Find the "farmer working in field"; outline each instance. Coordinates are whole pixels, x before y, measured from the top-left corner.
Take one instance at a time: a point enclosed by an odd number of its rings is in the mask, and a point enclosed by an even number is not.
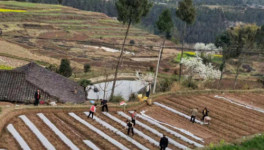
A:
[[[137,115],[136,117],[137,114],[135,109],[133,113],[131,116],[132,122],[135,127],[136,124],[136,119]]]
[[[132,136],[134,136],[133,125],[133,123],[129,120],[126,121],[128,130],[127,133],[128,136],[131,130],[132,133]]]
[[[208,116],[208,112],[209,112],[206,107],[205,107],[203,111],[202,112],[203,116],[201,120],[203,121],[206,116]]]
[[[198,108],[194,109],[191,110],[192,115],[191,113],[191,119],[190,120],[193,124],[195,121],[195,119],[198,112]]]
[[[168,146],[168,139],[165,135],[164,133],[163,136],[160,140],[160,150],[165,150]]]
[[[90,107],[90,111],[88,117],[89,119],[90,117],[91,113],[92,114],[92,118],[93,120],[93,116],[96,111],[96,108],[97,104],[95,104]]]
[[[107,100],[100,99],[102,108],[102,112],[104,112],[104,107],[108,113],[108,109]]]
[[[34,99],[35,98],[34,106],[38,106],[40,98],[41,98],[40,90],[37,90],[35,93]]]

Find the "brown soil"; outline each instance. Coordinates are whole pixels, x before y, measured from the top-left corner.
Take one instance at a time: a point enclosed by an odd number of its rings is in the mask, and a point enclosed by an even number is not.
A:
[[[19,145],[11,133],[5,128],[3,131],[2,135],[0,137],[1,142],[0,143],[0,148],[6,149],[9,148],[11,150],[20,150],[20,146]]]
[[[17,117],[15,117],[11,122],[14,126],[15,128],[25,141],[29,146],[29,147],[33,149],[34,148],[38,148],[40,150],[44,150],[46,149],[39,140],[36,136],[22,120],[23,119],[21,119]]]
[[[39,130],[48,140],[56,149],[70,150],[70,149],[49,127],[35,114],[31,114],[33,115],[26,115],[28,118]]]
[[[112,144],[106,140],[96,133],[94,132],[84,125],[80,123],[73,118],[67,114],[63,113],[57,113],[59,114],[54,114],[66,123],[71,127],[77,131],[81,134],[87,139],[88,139],[94,143],[95,145],[100,146],[102,149],[117,150],[119,149]],[[98,138],[99,137],[101,138]]]
[[[204,138],[205,142],[208,144],[211,142],[221,141],[219,140],[223,139],[226,141],[231,141],[238,138],[258,133],[264,131],[264,126],[263,121],[264,117],[262,113],[244,108],[223,100],[215,98],[210,95],[204,95],[199,96],[176,96],[178,97],[171,96],[159,97],[159,99],[163,99],[160,102],[185,114],[190,115],[190,109],[198,107],[200,112],[201,112],[204,107],[207,107],[209,111],[209,115],[212,119],[210,126],[205,125],[193,124],[187,119],[175,114],[174,113],[156,106],[148,109],[147,114],[148,115],[160,121],[165,122],[171,125],[175,125],[177,127],[182,128],[191,132],[200,137]],[[199,121],[202,115],[199,113],[196,117]],[[262,97],[262,95],[253,95],[256,97]],[[247,97],[244,94],[243,97]]]
[[[66,123],[59,118],[54,115],[55,114],[47,114],[46,112],[45,116],[57,127],[58,127],[61,132],[67,137],[77,146],[82,150],[86,150],[88,148],[86,144],[82,141],[84,140],[87,140],[85,136],[81,134],[73,128],[71,127]]]

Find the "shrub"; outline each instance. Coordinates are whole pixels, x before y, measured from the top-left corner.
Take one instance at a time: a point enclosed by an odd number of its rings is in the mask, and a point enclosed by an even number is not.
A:
[[[0,66],[0,70],[12,70],[13,68],[9,66],[1,65]]]
[[[260,76],[262,77],[259,77],[257,81],[258,81],[260,84],[261,82],[264,87],[264,76]]]
[[[173,80],[170,78],[164,78],[166,79],[161,79],[159,80],[159,84],[157,86],[157,91],[160,92],[165,92],[170,90],[173,83]]]
[[[88,85],[92,85],[91,81],[86,79],[82,79],[78,81],[78,84],[81,86],[86,88]]]
[[[98,38],[101,40],[104,38],[101,36]]]
[[[46,69],[56,73],[59,71],[58,67],[55,65],[51,65],[53,64],[49,65],[50,66],[46,67]]]
[[[165,67],[164,70],[165,72],[169,72],[171,70],[169,68]]]
[[[154,66],[152,64],[149,68],[149,71],[154,72]]]
[[[120,95],[114,95],[111,100],[111,102],[116,103],[120,103],[118,102],[124,101],[124,98]]]
[[[85,64],[84,66],[84,70],[85,74],[90,71],[91,68],[89,64]]]
[[[175,69],[173,73],[175,74],[173,75],[179,75],[179,73],[177,69],[176,70]]]
[[[134,40],[130,40],[130,45],[135,45],[135,41]]]
[[[191,80],[192,81],[186,80],[185,79],[182,83],[182,85],[188,88],[195,89],[199,88],[198,87],[198,86],[195,82]]]
[[[135,93],[131,93],[129,97],[129,101],[137,101],[138,99],[137,94]]]
[[[59,69],[59,73],[64,76],[66,77],[70,77],[72,74],[72,69],[70,65],[70,61],[67,59],[62,59],[61,62]]]

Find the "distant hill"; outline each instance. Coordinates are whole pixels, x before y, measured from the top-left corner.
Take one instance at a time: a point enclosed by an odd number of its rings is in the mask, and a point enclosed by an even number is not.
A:
[[[194,43],[199,42],[210,43],[215,41],[215,37],[221,33],[229,27],[239,22],[248,23],[255,23],[260,26],[264,24],[264,0],[193,0],[197,8],[197,19],[193,26],[189,27],[187,31],[187,36],[185,40],[189,43]],[[173,34],[179,39],[182,28],[182,24],[180,20],[176,18],[175,13],[179,0],[152,0],[155,4],[154,6],[146,18],[143,18],[141,24],[136,26],[145,30],[158,35],[158,31],[155,26],[155,22],[157,21],[160,14],[164,9],[169,8],[171,9],[174,21],[177,28]],[[58,0],[60,1],[52,0],[19,0],[21,1],[25,1],[47,3],[60,3],[63,5],[74,7],[79,9],[104,13],[111,17],[116,17],[117,13],[115,7],[115,0],[85,0],[81,1],[77,0]]]

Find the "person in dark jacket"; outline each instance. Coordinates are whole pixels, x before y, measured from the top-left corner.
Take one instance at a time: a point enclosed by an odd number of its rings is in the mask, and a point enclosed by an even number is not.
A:
[[[204,119],[207,115],[208,117],[208,112],[209,112],[206,107],[205,107],[203,111],[202,110],[203,118],[202,116],[202,121],[204,121]]]
[[[163,133],[163,136],[160,140],[160,150],[165,150],[168,146],[168,139]]]
[[[40,90],[37,90],[35,93],[34,99],[35,98],[34,106],[38,106],[39,102],[39,101],[41,98]]]
[[[133,125],[133,123],[129,120],[126,121],[128,130],[127,133],[128,136],[131,130],[132,133],[132,136],[134,136]]]
[[[107,113],[108,111],[108,109],[107,100],[99,99],[101,100],[102,112],[104,112],[104,107],[106,110]]]

